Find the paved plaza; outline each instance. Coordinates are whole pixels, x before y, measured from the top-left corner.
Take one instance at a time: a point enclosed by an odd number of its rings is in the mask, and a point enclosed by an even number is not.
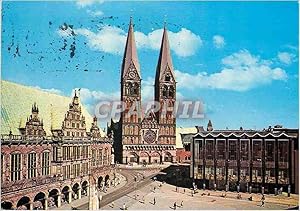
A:
[[[253,201],[248,201],[249,194],[241,193],[242,199],[236,199],[237,193],[227,193],[225,198],[221,197],[222,193],[221,191],[206,191],[200,190],[192,196],[191,190],[187,189],[179,188],[177,193],[175,187],[165,183],[160,187],[161,182],[155,181],[149,185],[130,193],[103,207],[100,209],[115,210],[123,209],[125,203],[126,209],[148,210],[150,209],[154,210],[161,209],[174,209],[174,204],[176,201],[176,209],[186,210],[209,209],[235,209],[239,210],[243,209],[285,209],[299,205],[298,204],[298,195],[293,195],[289,198],[285,196],[276,196],[266,195],[265,205],[262,208],[260,200],[261,195],[252,193]],[[155,203],[153,202],[155,197]]]

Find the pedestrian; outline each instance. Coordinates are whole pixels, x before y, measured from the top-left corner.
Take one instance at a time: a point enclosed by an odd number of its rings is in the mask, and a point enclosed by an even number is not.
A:
[[[177,206],[175,201],[174,204],[174,210],[176,210],[176,206]]]
[[[181,201],[181,207],[183,207],[183,201]]]
[[[126,210],[126,206],[124,202],[123,205],[123,210]]]
[[[185,190],[184,188],[184,192],[185,194]]]
[[[154,206],[156,204],[156,200],[154,196],[153,203]]]
[[[111,207],[114,208],[114,202],[112,202]]]
[[[261,201],[261,206],[260,207],[264,206],[264,205],[265,201],[264,203],[265,198],[263,194],[262,196]]]

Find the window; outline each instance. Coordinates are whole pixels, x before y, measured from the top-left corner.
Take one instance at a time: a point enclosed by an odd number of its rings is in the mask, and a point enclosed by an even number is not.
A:
[[[206,140],[206,159],[211,159],[212,161],[214,152],[213,140]]]
[[[218,140],[217,143],[217,147],[218,153],[217,158],[221,160],[224,159],[225,159],[225,140]]]
[[[99,159],[100,165],[103,165],[102,150],[103,149],[99,149]]]
[[[279,158],[279,162],[288,162],[288,142],[286,141],[279,141],[278,144],[279,156],[278,154]]]
[[[248,141],[241,141],[241,152],[240,150],[241,156],[241,160],[248,160],[248,152],[249,148],[248,150],[249,146]]]
[[[73,172],[73,175],[75,178],[79,176],[80,176],[80,164],[75,164],[71,167],[74,167],[72,168]]]
[[[266,161],[271,162],[275,161],[275,141],[266,141],[266,146],[264,147],[266,147],[265,151],[266,155]]]
[[[96,150],[94,149],[92,149],[92,166],[95,166],[96,164],[96,159],[95,161],[96,154]]]
[[[62,150],[63,151],[62,154],[63,160],[67,160],[67,147],[64,146]]]
[[[53,155],[52,159],[55,161],[57,161],[57,147],[53,147],[53,152],[52,157]]]
[[[28,165],[27,163],[28,168],[28,172],[27,176],[29,179],[35,177],[36,177],[36,153],[29,153],[28,156]]]
[[[49,175],[50,173],[50,165],[49,154],[51,153],[47,152],[43,152],[42,155],[42,175]]]
[[[103,155],[104,165],[108,164],[108,160],[106,159],[108,159],[107,152],[108,154],[108,150],[107,147],[104,151],[104,157]]]
[[[236,141],[234,140],[229,140],[229,160],[236,160]]]
[[[263,142],[259,141],[253,141],[253,161],[256,161],[261,162],[262,154],[262,148],[261,143]]]

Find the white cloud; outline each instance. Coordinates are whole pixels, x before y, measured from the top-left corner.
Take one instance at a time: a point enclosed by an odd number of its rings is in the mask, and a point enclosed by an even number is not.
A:
[[[279,52],[277,56],[278,56],[279,61],[285,64],[289,65],[293,62],[295,61],[296,57],[296,55],[292,53],[286,52]]]
[[[200,72],[194,75],[176,70],[175,72],[178,83],[178,88],[185,88],[190,89],[205,88],[218,89],[238,91],[246,91],[259,86],[262,85],[268,84],[275,80],[286,80],[287,76],[286,71],[278,67],[273,68],[271,67],[272,63],[268,60],[263,60],[258,56],[251,55],[247,50],[242,50],[238,52],[226,57],[222,59],[223,68],[219,72],[208,74],[205,72]]]
[[[219,35],[215,35],[214,37],[213,35],[213,43],[216,48],[223,48],[225,45],[226,44],[223,36]]]
[[[96,33],[84,28],[73,30],[76,34],[85,36],[87,38],[89,47],[94,50],[102,51],[108,53],[121,55],[123,53],[126,40],[127,33],[123,30],[114,26],[104,26],[101,30]],[[190,56],[195,54],[198,49],[202,46],[202,41],[200,37],[189,30],[184,28],[183,28],[178,32],[168,32],[169,36],[170,46],[172,51],[179,56],[184,57]],[[135,32],[136,43],[138,48],[142,48],[156,50],[160,49],[163,30],[159,29],[146,34],[139,32]]]
[[[40,86],[34,86],[33,88],[43,91],[49,92],[55,94],[59,95],[63,95],[62,91],[54,88],[47,89],[39,87]]]
[[[90,15],[94,17],[98,17],[103,15],[104,13],[103,12],[99,10],[95,10],[95,11],[87,9],[87,13]]]
[[[91,49],[113,54],[121,54],[124,50],[124,48],[126,40],[126,35],[124,31],[116,27],[109,26],[105,26],[97,33],[95,33],[87,29],[83,28],[79,29],[75,29],[74,32],[79,35],[82,35],[86,37],[88,41],[88,45]]]
[[[77,0],[76,2],[77,6],[82,8],[93,5],[93,4],[97,3],[101,4],[105,1],[103,0]]]

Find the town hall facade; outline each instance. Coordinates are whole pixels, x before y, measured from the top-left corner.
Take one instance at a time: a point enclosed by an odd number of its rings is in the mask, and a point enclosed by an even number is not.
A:
[[[168,36],[166,27],[164,27],[163,34],[154,85],[154,101],[160,104],[160,109],[151,109],[144,112],[140,109],[142,104],[141,93],[141,73],[137,53],[132,20],[130,20],[129,28],[121,70],[121,100],[124,104],[125,108],[121,115],[119,122],[112,121],[108,129],[108,133],[114,133],[114,148],[116,161],[122,163],[133,163],[148,164],[168,162],[172,162],[176,160],[176,118],[173,114],[176,100],[176,84],[174,71],[170,51]],[[135,113],[130,111],[134,105],[136,108]]]

